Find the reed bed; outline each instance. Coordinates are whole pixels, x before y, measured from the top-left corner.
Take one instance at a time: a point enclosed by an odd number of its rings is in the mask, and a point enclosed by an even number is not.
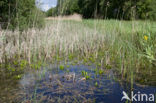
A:
[[[39,60],[46,61],[54,61],[59,58],[63,58],[63,60],[70,60],[71,57],[79,61],[90,61],[94,63],[102,68],[116,68],[120,73],[123,77],[127,77],[127,74],[139,73],[145,70],[151,74],[153,69],[156,65],[156,31],[155,26],[156,28],[156,23],[147,21],[135,21],[127,22],[129,21],[107,20],[93,20],[71,21],[63,20],[59,21],[51,20],[47,20],[47,23],[44,29],[39,29],[33,28],[26,31],[21,32],[17,31],[19,30],[13,31],[4,30],[0,31],[0,64],[7,64],[11,62],[25,60],[30,64]]]
[[[60,53],[66,55],[64,56],[68,56],[69,53],[73,53],[77,51],[81,51],[82,55],[84,52],[86,55],[90,52],[96,52],[102,45],[102,41],[103,43],[105,35],[96,35],[93,30],[80,24],[76,24],[69,21],[68,21],[64,23],[60,23],[56,22],[46,26],[45,28],[40,30],[38,29],[30,29],[27,31],[21,33],[18,31],[13,31],[15,32],[9,31],[1,31],[1,36],[0,34],[1,42],[1,49],[0,47],[1,53],[0,57],[1,59],[1,63],[5,63],[5,58],[7,58],[7,60],[14,59],[16,56],[16,59],[25,59],[29,61],[29,64],[33,58],[34,57],[41,59],[44,57],[44,59],[51,59],[55,56]],[[95,40],[96,44],[93,42]]]

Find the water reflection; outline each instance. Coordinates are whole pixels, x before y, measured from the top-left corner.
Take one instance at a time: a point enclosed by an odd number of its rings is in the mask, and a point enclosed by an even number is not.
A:
[[[1,80],[0,91],[1,89],[0,99],[0,103],[8,102],[12,102],[16,103],[21,102],[28,103],[32,102],[51,103],[62,102],[60,103],[70,102],[68,103],[75,102],[87,102],[95,103],[93,102],[100,103],[121,103],[122,93],[123,90],[128,92],[131,90],[129,85],[126,83],[120,83],[114,80],[114,78],[113,71],[110,70],[105,72],[104,74],[97,74],[94,66],[86,66],[82,65],[70,66],[65,67],[65,69],[60,69],[60,67],[56,65],[50,65],[47,67],[45,67],[40,70],[30,71],[26,71],[20,80],[16,80],[4,78],[6,76],[2,76]],[[156,88],[154,87],[142,87],[134,85],[134,92],[141,91],[139,92],[150,93],[156,93]],[[90,78],[86,79],[82,72],[82,71],[86,71],[85,72]]]

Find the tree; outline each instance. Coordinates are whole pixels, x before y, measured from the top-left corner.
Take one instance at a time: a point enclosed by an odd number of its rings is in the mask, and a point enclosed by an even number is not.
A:
[[[46,13],[46,16],[49,16],[47,17],[52,16],[57,16],[57,11],[56,7],[54,8],[49,9]]]
[[[27,28],[36,27],[42,27],[44,23],[43,23],[44,21],[42,12],[37,8],[35,4],[35,0],[2,0],[0,3],[0,8],[1,12],[0,17],[1,17],[0,22],[6,22],[4,26],[3,24],[3,28],[7,29],[5,28],[11,29],[13,30],[18,28],[20,30],[29,29]]]
[[[58,6],[57,7],[59,11],[60,9],[60,14],[63,15],[69,15],[75,13],[79,13],[79,11],[78,0],[59,0],[58,2]]]
[[[58,0],[58,4],[56,8],[54,13],[58,15],[69,15],[75,13],[80,13],[85,18],[93,18],[110,19],[122,19],[126,20],[139,19],[144,19],[142,20],[149,19],[156,20],[156,0]]]
[[[79,9],[80,9],[78,5],[78,0],[58,0],[58,3],[56,7],[54,8],[49,9],[46,14],[48,15],[46,16],[50,16],[65,15],[70,15],[75,13],[79,13]]]
[[[150,11],[149,11],[148,15],[151,20],[156,20],[156,0],[152,0],[152,1],[149,6]]]

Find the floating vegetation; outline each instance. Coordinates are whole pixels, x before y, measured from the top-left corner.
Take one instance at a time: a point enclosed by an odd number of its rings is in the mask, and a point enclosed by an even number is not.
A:
[[[105,71],[101,69],[98,71],[101,76],[104,72]]]
[[[95,86],[98,87],[98,83],[96,82],[95,81]]]
[[[15,75],[14,78],[17,79],[21,79],[22,75]]]
[[[85,80],[91,79],[91,78],[88,74],[88,72],[84,71],[82,71],[82,76],[86,77],[85,78]],[[82,80],[84,80],[83,78]]]
[[[104,70],[102,69],[98,69],[97,66],[95,70],[94,68],[94,71],[96,75],[100,75],[104,74]]]
[[[60,70],[64,70],[65,69],[64,65],[61,65],[59,66]]]

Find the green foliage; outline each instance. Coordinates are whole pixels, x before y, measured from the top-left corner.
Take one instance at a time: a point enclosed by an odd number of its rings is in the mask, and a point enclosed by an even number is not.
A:
[[[99,71],[100,76],[101,75],[105,72],[101,69]]]
[[[65,69],[64,65],[60,65],[59,69],[60,67],[60,70],[64,70]]]
[[[150,19],[152,20],[156,20],[156,0],[152,0],[152,1],[149,6],[150,11],[149,12],[148,14]]]
[[[7,69],[11,72],[15,72],[17,70],[9,64],[7,67]]]
[[[49,9],[46,14],[47,16],[51,16],[64,15],[68,15],[76,13],[79,13],[80,10],[78,9],[80,9],[78,5],[78,0],[58,0],[58,3],[56,7],[54,8]]]
[[[52,8],[50,9],[46,12],[46,16],[57,16],[57,9],[56,8]]]
[[[154,49],[155,47],[154,44],[153,40],[154,42],[154,36],[156,35],[152,34],[152,36],[150,33],[146,33],[143,37],[141,34],[140,42],[141,48],[142,46],[141,50],[142,52],[138,55],[141,57],[145,57],[150,64],[154,64],[154,63],[156,60],[154,54],[155,56]]]
[[[105,19],[109,18],[109,19],[113,18],[118,19],[123,19],[127,20],[136,19],[147,19],[156,20],[156,0],[137,0],[139,1],[133,0],[58,0],[58,4],[56,8],[54,8],[50,9],[47,13],[48,14],[47,16],[65,15],[69,15],[74,13],[78,13],[82,14],[84,18],[100,18]]]
[[[84,71],[82,71],[82,76],[84,76],[86,80],[91,79],[91,78],[88,74],[88,72]]]
[[[104,70],[96,68],[94,71],[96,74],[97,76],[99,74],[100,75],[104,74]]]
[[[41,68],[42,64],[39,60],[38,62],[30,64],[30,66],[32,69],[36,69],[37,70]],[[26,62],[24,61],[25,66],[26,64]]]
[[[98,87],[98,83],[96,82],[95,81],[95,86]]]
[[[16,75],[15,76],[14,74],[13,79],[18,80],[22,78],[22,75],[20,74]]]
[[[37,8],[35,4],[35,0],[10,0],[12,1],[8,0],[3,0],[1,1],[0,2],[0,7],[1,11],[0,16],[0,22],[4,22],[4,25],[2,25],[3,28],[12,29],[12,30],[16,29],[23,30],[34,27],[42,27],[44,23],[44,19],[43,18],[44,16],[42,12]]]
[[[111,65],[107,64],[106,67],[106,69],[111,69],[112,68]]]

